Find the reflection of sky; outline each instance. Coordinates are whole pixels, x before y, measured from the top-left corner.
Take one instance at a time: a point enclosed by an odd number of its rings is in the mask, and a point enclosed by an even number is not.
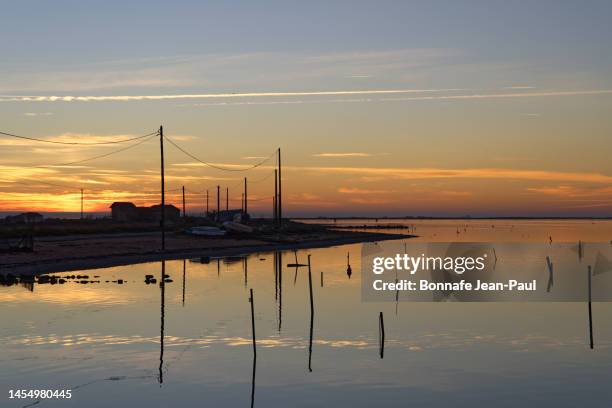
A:
[[[333,402],[340,406],[396,406],[405,400],[423,406],[486,404],[504,407],[499,398],[533,404],[542,403],[542,393],[554,391],[545,400],[559,406],[575,406],[586,397],[595,405],[611,398],[608,384],[612,376],[606,362],[611,358],[612,326],[604,324],[612,318],[612,307],[607,303],[594,303],[595,351],[588,350],[586,307],[583,303],[476,303],[400,303],[396,315],[394,303],[361,303],[359,264],[360,245],[297,251],[300,263],[311,253],[315,315],[312,364],[313,373],[307,371],[310,308],[306,267],[296,270],[282,266],[282,328],[278,332],[279,303],[275,298],[275,284],[272,253],[259,253],[248,258],[247,286],[241,262],[220,264],[219,275],[215,259],[208,265],[186,261],[185,303],[182,307],[183,261],[167,261],[166,270],[174,280],[165,287],[164,385],[160,388],[156,378],[159,361],[160,285],[145,285],[144,274],[160,275],[160,263],[125,266],[86,272],[89,276],[100,275],[101,284],[36,285],[33,293],[20,286],[0,287],[5,316],[0,323],[1,370],[0,382],[14,388],[26,385],[75,389],[72,402],[56,402],[65,406],[124,406],[132,402],[141,406],[187,406],[191,404],[239,406],[249,404],[252,356],[248,287],[254,290],[258,353],[256,406],[308,406]],[[384,312],[386,334],[385,359],[378,358],[378,312]],[[346,277],[346,253],[351,252],[352,279]],[[284,252],[282,265],[295,261],[293,252]],[[122,285],[103,282],[120,277],[127,282]],[[320,286],[320,271],[324,271],[324,287]],[[55,406],[46,400],[40,406]]]

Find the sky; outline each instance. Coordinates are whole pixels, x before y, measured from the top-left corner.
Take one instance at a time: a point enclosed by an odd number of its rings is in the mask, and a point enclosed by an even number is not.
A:
[[[282,148],[284,208],[288,216],[465,216],[612,216],[612,35],[610,2],[526,1],[411,1],[145,2],[20,1],[3,3],[0,21],[0,132],[57,141],[87,143],[123,140],[154,132],[163,124],[164,134],[194,157],[189,157],[165,142],[166,180],[170,202],[180,203],[180,187],[186,186],[188,212],[203,212],[206,189],[213,204],[217,185],[230,189],[230,206],[239,207],[243,177],[248,179],[251,212],[268,216],[272,207],[274,157],[249,171],[227,171],[210,168],[193,158],[228,169],[245,170]],[[86,211],[106,211],[114,200],[147,205],[159,203],[159,139],[154,137],[125,151],[77,164],[57,166],[121,150],[132,143],[89,146],[52,144],[0,136],[0,211],[79,211],[80,188],[84,189]]]

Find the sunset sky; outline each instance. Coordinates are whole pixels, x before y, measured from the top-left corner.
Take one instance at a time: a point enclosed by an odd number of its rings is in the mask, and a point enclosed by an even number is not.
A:
[[[227,2],[136,2],[20,1],[3,4],[0,21],[0,131],[51,140],[84,142],[118,140],[152,133],[162,124],[166,135],[201,160],[238,170],[263,159],[280,146],[283,153],[283,195],[287,216],[332,215],[612,216],[612,30],[609,19],[612,9],[610,1],[577,2],[555,1],[425,1]],[[42,143],[0,136],[0,211],[79,211],[79,188],[85,188],[86,211],[107,211],[112,201],[133,201],[139,205],[159,203],[159,142],[156,137],[129,150],[83,164],[54,166],[108,153],[130,144],[87,147]],[[256,214],[270,214],[274,159],[248,172],[220,171],[204,166],[166,144],[166,179],[171,201],[178,204],[178,189],[185,184],[190,212],[203,211],[203,191],[210,188],[212,205],[216,185],[229,186],[234,207],[239,206],[242,176],[252,181],[250,209]]]

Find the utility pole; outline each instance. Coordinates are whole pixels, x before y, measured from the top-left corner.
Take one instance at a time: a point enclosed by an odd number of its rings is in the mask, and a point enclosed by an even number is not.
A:
[[[216,218],[218,218],[220,210],[220,187],[221,186],[217,185],[217,213]]]
[[[282,224],[282,185],[281,164],[281,150],[279,146],[278,151],[278,203],[277,207],[279,224]]]
[[[230,210],[229,209],[229,189],[230,188],[226,187],[226,211]]]
[[[244,181],[244,215],[246,216],[248,212],[248,208],[247,187],[247,179],[245,176]]]
[[[278,172],[276,168],[274,171],[274,199],[273,214],[274,222],[278,224],[278,192],[277,194],[278,186]]]
[[[80,189],[81,198],[80,202],[81,206],[80,215],[80,219],[82,220],[84,219],[83,204],[83,198],[84,200],[83,193],[83,188]]]
[[[241,211],[244,216],[244,193],[241,193]]]
[[[160,147],[161,169],[161,216],[160,220],[162,243],[162,251],[165,251],[165,191],[164,168],[164,156],[163,133],[163,126],[160,126],[159,130],[160,140]],[[163,281],[163,275],[162,277],[162,283]]]
[[[183,218],[187,217],[186,216],[185,196],[185,188],[186,187],[182,186],[182,198],[183,214]]]

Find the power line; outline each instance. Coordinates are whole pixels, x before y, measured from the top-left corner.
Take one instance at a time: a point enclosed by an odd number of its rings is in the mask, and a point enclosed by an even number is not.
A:
[[[262,165],[274,156],[275,152],[261,161],[257,163],[246,168],[237,169],[235,168],[229,168],[221,166],[216,165],[202,160],[193,155],[182,148],[169,138],[164,136],[164,140],[165,139],[176,148],[191,158],[209,167],[225,171],[247,171],[258,167]]]
[[[157,131],[148,134],[131,138],[113,141],[101,142],[68,142],[49,140],[32,137],[13,134],[12,133],[0,132],[0,136],[1,135],[22,139],[39,142],[56,144],[67,145],[81,145],[86,146],[115,144],[128,142],[141,139],[150,136],[154,135],[158,135]]]
[[[114,151],[84,159],[79,160],[71,162],[58,164],[48,165],[43,165],[35,166],[33,167],[41,168],[56,167],[67,166],[71,165],[78,164],[94,160],[110,156],[114,154],[119,153],[140,145],[146,142],[156,136],[158,134],[151,134],[145,139],[133,144],[123,148],[115,150]]]

